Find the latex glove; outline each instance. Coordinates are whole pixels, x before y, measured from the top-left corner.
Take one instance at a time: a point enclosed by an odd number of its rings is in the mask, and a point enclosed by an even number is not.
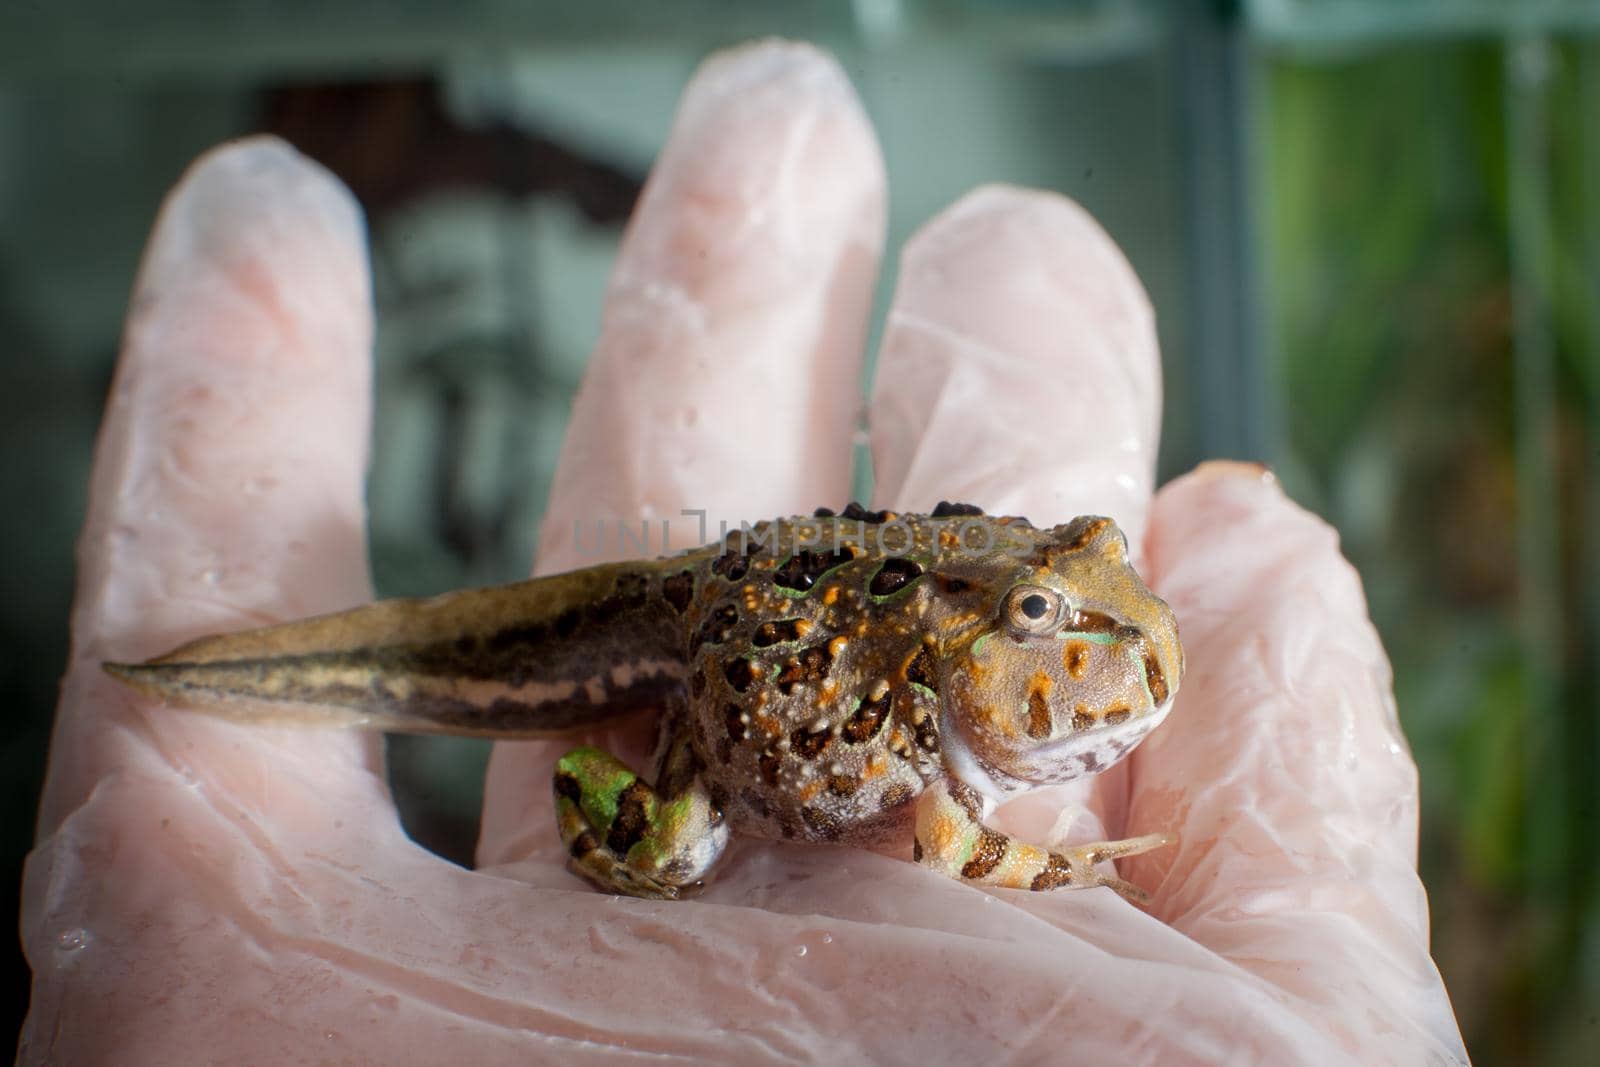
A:
[[[1143,572],[1179,613],[1189,670],[1170,720],[1115,773],[1012,806],[1007,826],[1048,838],[1064,810],[1089,805],[1075,838],[1178,830],[1183,842],[1124,863],[1121,873],[1155,892],[1147,912],[1103,889],[1046,893],[975,890],[897,858],[852,849],[745,843],[702,898],[676,904],[597,894],[564,869],[548,806],[553,744],[499,745],[490,770],[479,873],[455,868],[412,845],[396,822],[375,736],[237,726],[153,704],[115,685],[97,664],[153,654],[196,635],[346,607],[368,598],[360,502],[369,405],[370,299],[357,209],[329,177],[279,144],[257,140],[217,151],[195,166],[165,207],[141,273],[96,463],[66,678],[36,847],[27,867],[22,932],[37,979],[19,1056],[23,1064],[699,1062],[1427,1063],[1465,1059],[1448,1001],[1428,954],[1424,895],[1414,870],[1417,777],[1396,725],[1386,661],[1330,528],[1295,507],[1258,468],[1210,466],[1149,498],[1158,420],[1158,367],[1150,307],[1124,259],[1081,210],[1057,197],[998,188],[978,191],[932,222],[908,247],[870,406],[879,504],[924,510],[943,497],[1059,523],[1078,512],[1113,513],[1143,546]],[[597,352],[576,407],[546,528],[543,570],[575,565],[571,520],[707,509],[716,518],[755,519],[845,503],[859,360],[883,220],[883,172],[868,124],[837,66],[809,48],[769,44],[711,59],[695,81],[623,246]]]

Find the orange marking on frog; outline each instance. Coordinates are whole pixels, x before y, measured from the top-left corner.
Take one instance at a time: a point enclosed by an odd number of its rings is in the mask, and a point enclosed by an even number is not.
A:
[[[1084,529],[1069,543],[1064,546],[1065,551],[1072,551],[1079,550],[1085,547],[1103,532],[1111,523],[1110,519],[1102,518],[1097,519],[1085,525]]]
[[[1081,679],[1087,674],[1089,658],[1089,649],[1087,643],[1080,641],[1067,641],[1063,650],[1063,662],[1069,676],[1074,679]]]
[[[825,606],[832,606],[837,602],[840,592],[839,587],[835,585],[828,588],[824,593],[822,599]]]
[[[1029,710],[1027,732],[1030,737],[1039,740],[1047,738],[1051,731],[1051,720],[1047,698],[1054,681],[1044,671],[1037,671],[1030,680],[1028,690],[1028,706]]]
[[[956,852],[961,843],[963,831],[966,824],[964,820],[941,813],[934,817],[928,829],[926,847],[935,854],[941,856],[948,856]]]
[[[1004,714],[1000,708],[993,704],[985,704],[978,714],[989,728],[1009,738],[1016,738],[1018,734],[1015,718]]]

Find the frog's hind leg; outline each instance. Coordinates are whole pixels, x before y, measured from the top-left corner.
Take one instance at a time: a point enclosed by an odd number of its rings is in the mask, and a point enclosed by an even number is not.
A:
[[[915,845],[916,860],[955,878],[986,885],[1035,890],[1107,886],[1135,903],[1147,903],[1150,897],[1141,888],[1116,876],[1101,874],[1095,867],[1101,861],[1143,853],[1176,841],[1172,835],[1158,833],[1124,840],[1086,844],[1053,851],[1018,841],[983,824],[984,807],[982,797],[966,783],[950,777],[926,789],[918,800]]]
[[[605,891],[646,898],[674,899],[701,884],[726,847],[729,832],[720,810],[713,803],[698,776],[674,783],[672,792],[658,792],[618,759],[597,748],[583,746],[558,760],[554,777],[555,807],[561,839],[568,849],[571,869]]]

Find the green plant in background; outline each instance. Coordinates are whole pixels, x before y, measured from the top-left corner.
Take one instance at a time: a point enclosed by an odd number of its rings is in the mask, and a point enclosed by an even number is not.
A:
[[[1331,61],[1277,54],[1264,58],[1256,119],[1270,360],[1281,428],[1279,466],[1292,490],[1334,521],[1361,573],[1395,667],[1401,713],[1423,775],[1424,869],[1434,907],[1436,954],[1479,1062],[1579,1063],[1594,1035],[1595,947],[1600,930],[1594,842],[1600,839],[1596,802],[1595,601],[1596,457],[1600,448],[1600,405],[1594,400],[1600,353],[1600,163],[1600,63],[1593,43],[1477,39],[1398,46]],[[1543,338],[1553,356],[1548,377],[1527,373]],[[1552,640],[1530,629],[1544,619]]]

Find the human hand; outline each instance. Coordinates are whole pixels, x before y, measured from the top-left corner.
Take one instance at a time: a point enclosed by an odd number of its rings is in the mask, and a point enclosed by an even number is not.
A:
[[[1154,894],[1144,911],[1106,891],[983,891],[868,851],[738,843],[709,890],[689,904],[619,899],[594,892],[565,870],[549,807],[550,764],[567,743],[499,744],[487,780],[479,872],[452,867],[406,839],[384,784],[378,739],[364,735],[247,727],[172,711],[123,690],[98,670],[102,659],[138,659],[194,636],[351,606],[368,598],[360,502],[369,401],[370,310],[360,222],[348,198],[323,172],[271,141],[216,151],[193,169],[165,207],[143,267],[97,457],[66,678],[35,850],[26,871],[23,938],[37,978],[20,1063],[337,1062],[719,1061],[1447,1062],[1466,1058],[1428,948],[1425,902],[1414,868],[1417,775],[1395,724],[1387,663],[1330,529],[1290,504],[1258,468],[1211,465],[1151,496],[1160,384],[1151,311],[1127,263],[1079,208],[1048,195],[986,188],[950,208],[908,245],[870,404],[878,505],[920,510],[945,497],[1054,523],[1086,511],[1115,515],[1134,541],[1144,575],[1178,612],[1190,664],[1176,708],[1163,727],[1114,772],[1010,805],[1003,828],[1042,842],[1081,804],[1074,840],[1177,830],[1181,844],[1123,862],[1121,873]],[[675,517],[688,507],[737,522],[846,501],[857,375],[883,219],[884,176],[869,127],[837,67],[807,47],[764,45],[713,58],[695,81],[623,245],[595,358],[577,402],[545,528],[541,570],[576,566],[573,519]]]

